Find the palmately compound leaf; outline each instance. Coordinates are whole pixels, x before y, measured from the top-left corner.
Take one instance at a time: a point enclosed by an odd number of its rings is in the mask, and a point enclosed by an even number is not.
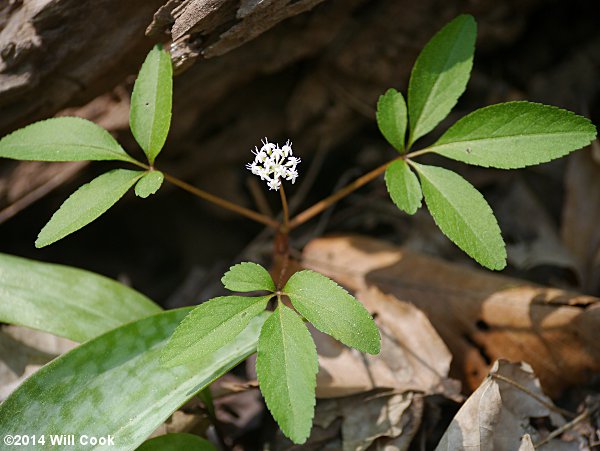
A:
[[[569,111],[541,104],[521,101],[493,105],[474,111],[458,121],[444,133],[440,139],[431,147],[432,151],[441,155],[470,164],[505,169],[520,168],[549,161],[563,156],[590,143],[596,137],[596,128],[590,121]]]
[[[301,318],[292,310],[281,303],[272,315],[265,321],[259,337],[256,367],[260,388],[271,413],[285,435],[298,445],[304,443],[310,434],[314,414],[316,379],[318,364],[316,348],[310,333]]]
[[[212,451],[217,451],[216,447],[206,440],[196,435],[188,433],[168,433],[168,434],[155,437],[144,442],[136,451]]]
[[[411,74],[408,90],[408,104],[410,132],[409,137],[409,146],[419,138],[428,133],[446,117],[466,88],[472,66],[477,29],[476,23],[473,17],[469,15],[461,15],[454,19],[438,32],[428,43],[421,52],[416,61]]]
[[[141,68],[135,83],[131,99],[130,120],[130,127],[136,140],[145,153],[151,166],[163,147],[170,128],[172,105],[172,66],[169,54],[159,46],[155,46],[148,54]]]
[[[64,162],[69,161],[100,160],[116,160],[128,162],[136,161],[127,154],[113,137],[105,129],[94,123],[78,117],[60,117],[37,122],[20,129],[0,139],[0,157],[23,160]]]
[[[232,291],[243,292],[260,291],[264,290],[269,291],[275,291],[275,285],[270,275],[266,269],[260,265],[252,262],[242,262],[231,267],[224,275],[221,280],[225,288]]]
[[[246,327],[252,319],[264,311],[272,295],[257,297],[247,297],[237,296],[217,297],[201,304],[188,314],[175,331],[161,355],[161,364],[166,367],[172,367],[203,359],[207,355],[217,351],[235,339]]]
[[[441,231],[461,249],[483,266],[495,270],[503,269],[506,265],[506,252],[500,229],[492,210],[482,195],[468,182],[456,173],[443,168],[412,163],[416,168],[419,174],[425,199],[430,212]]]
[[[379,129],[387,141],[397,150],[401,152],[404,150],[406,129],[407,125],[407,108],[404,98],[401,93],[390,87],[384,94],[380,96],[377,105],[376,119]]]
[[[153,170],[144,174],[135,186],[135,193],[138,197],[145,198],[149,197],[150,195],[155,194],[162,185],[164,179],[164,175],[161,171]]]
[[[292,275],[283,290],[289,297],[295,309],[319,330],[330,335],[348,346],[355,348],[362,352],[373,354],[379,354],[381,342],[379,331],[372,317],[362,304],[336,283],[323,275],[309,270],[303,270]]]
[[[95,220],[117,202],[142,176],[145,172],[120,169],[116,169],[99,176],[89,183],[82,186],[69,197],[54,214],[50,220],[40,232],[34,245],[39,248],[51,244],[80,229]]]
[[[412,171],[409,166],[405,161],[400,159],[391,163],[386,170],[385,175],[385,180],[388,191],[393,202],[401,210],[412,215],[421,207],[422,201],[422,190],[416,175]]]
[[[161,311],[160,307],[142,294],[114,280],[83,270],[60,265],[40,262],[8,255],[0,254],[0,322],[28,327],[44,331],[79,342],[83,342],[130,322]]]

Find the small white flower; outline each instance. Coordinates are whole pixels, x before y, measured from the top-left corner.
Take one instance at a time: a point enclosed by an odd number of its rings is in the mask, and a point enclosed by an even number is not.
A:
[[[278,190],[281,184],[280,180],[279,178],[275,178],[273,179],[269,179],[268,183],[269,189],[274,190]]]
[[[269,142],[266,136],[262,141],[262,145],[260,150],[256,146],[252,152],[255,156],[254,161],[246,165],[246,168],[266,182],[270,190],[277,190],[280,188],[282,179],[295,183],[298,173],[295,167],[301,162],[300,158],[293,156],[291,141],[287,140],[285,144],[281,147],[274,143]]]

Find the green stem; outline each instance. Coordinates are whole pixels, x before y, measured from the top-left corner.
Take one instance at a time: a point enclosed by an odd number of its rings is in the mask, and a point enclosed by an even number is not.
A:
[[[413,152],[409,153],[404,157],[408,158],[412,158],[429,153],[433,152],[434,151],[430,148],[426,148]]]
[[[257,222],[268,226],[272,228],[277,229],[281,227],[279,222],[265,215],[241,206],[193,186],[163,171],[162,170],[165,179],[174,185],[194,195],[195,196],[219,206],[223,208],[234,212]],[[150,171],[157,169],[153,167],[132,158],[132,163],[145,170]]]

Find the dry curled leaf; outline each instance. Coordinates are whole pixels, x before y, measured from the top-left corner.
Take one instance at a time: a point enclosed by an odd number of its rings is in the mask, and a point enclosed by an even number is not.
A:
[[[535,451],[535,450],[530,434],[526,434],[522,437],[521,442],[518,451]]]
[[[321,400],[317,404],[313,428],[309,439],[301,448],[307,450],[340,449],[347,451],[358,451],[370,449],[401,450],[407,450],[420,425],[423,412],[423,400],[421,396],[408,393],[400,394],[378,390],[341,398]],[[277,450],[289,449],[289,444],[282,440],[273,448]]]
[[[522,442],[523,435],[528,434],[535,444],[539,442],[548,431],[540,431],[532,426],[531,419],[538,418],[548,418],[554,427],[559,427],[565,423],[564,417],[551,410],[552,402],[541,390],[539,382],[530,366],[525,363],[516,364],[501,360],[495,362],[489,375],[463,405],[452,421],[437,447],[435,451],[486,450],[508,451],[518,449],[533,449],[533,447],[527,448],[527,440]],[[546,450],[576,450],[580,448],[577,443],[554,439],[537,449]]]

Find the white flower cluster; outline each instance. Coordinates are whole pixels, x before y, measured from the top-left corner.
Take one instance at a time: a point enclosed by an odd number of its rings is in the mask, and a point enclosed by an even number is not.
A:
[[[266,182],[271,190],[278,190],[281,184],[281,179],[287,180],[294,183],[298,175],[296,168],[297,164],[302,160],[292,155],[292,143],[288,140],[280,149],[279,145],[269,142],[266,137],[262,142],[262,146],[259,151],[257,146],[252,152],[255,156],[254,161],[246,165],[246,168]]]

